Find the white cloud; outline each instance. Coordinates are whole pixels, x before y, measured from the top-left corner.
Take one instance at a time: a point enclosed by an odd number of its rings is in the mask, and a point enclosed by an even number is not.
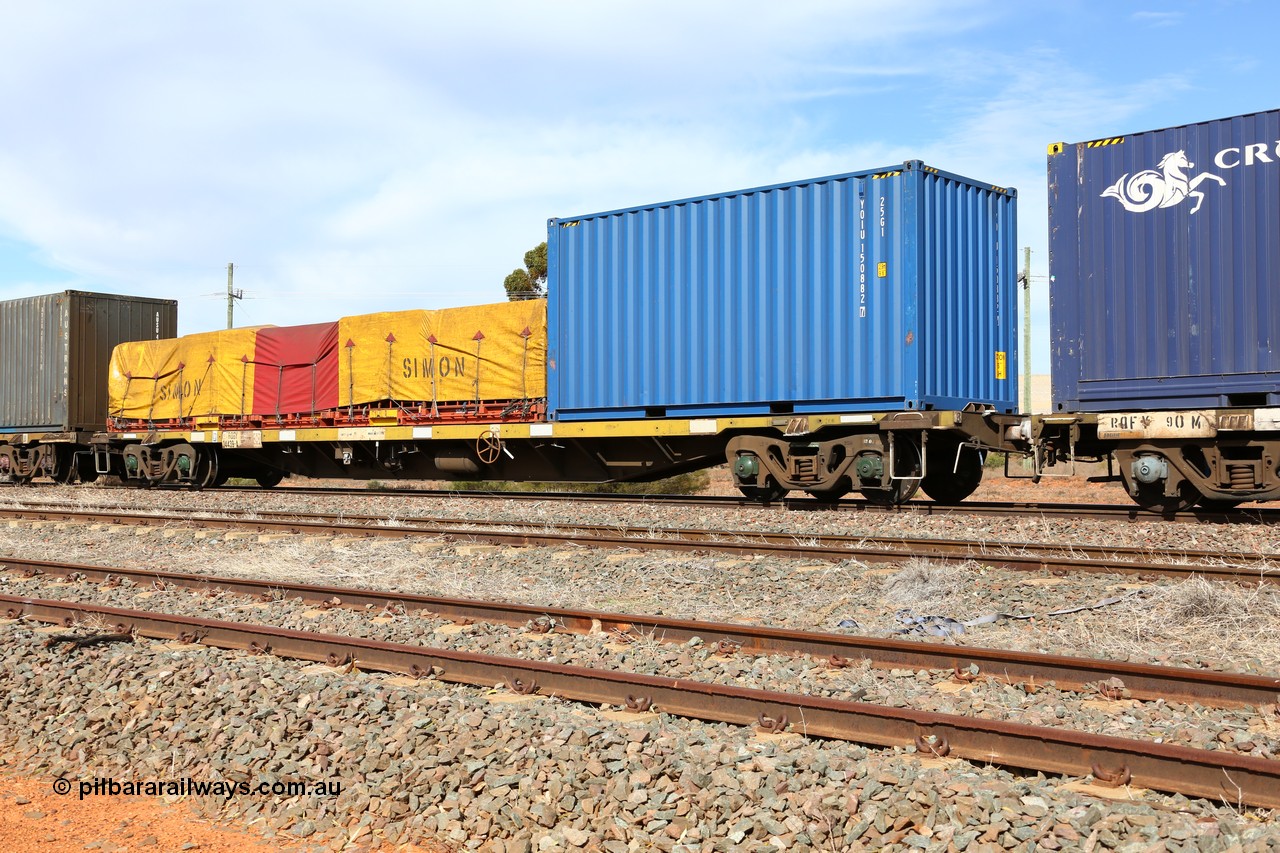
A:
[[[1139,11],[1133,13],[1131,17],[1136,23],[1155,28],[1171,27],[1180,23],[1185,15],[1181,12],[1155,11]]]

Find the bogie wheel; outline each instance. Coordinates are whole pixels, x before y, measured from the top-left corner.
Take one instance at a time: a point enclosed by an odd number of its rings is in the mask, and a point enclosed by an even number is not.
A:
[[[224,476],[220,482],[219,466],[216,452],[214,448],[201,448],[197,453],[196,469],[193,479],[194,488],[198,490],[217,486],[226,481]]]
[[[76,471],[76,481],[80,483],[91,483],[96,481],[99,476],[94,459],[93,453],[87,453],[81,452],[76,454],[75,453],[73,466]]]
[[[54,476],[55,481],[63,485],[72,485],[81,479],[77,468],[75,452],[58,452],[56,458],[56,466]]]
[[[273,488],[283,480],[285,473],[271,468],[256,475],[255,479],[261,488],[268,489]]]
[[[850,489],[847,487],[835,487],[835,488],[824,490],[808,490],[807,493],[817,501],[827,503],[834,503],[849,493]]]
[[[852,483],[848,477],[841,477],[832,488],[824,489],[816,489],[806,490],[808,495],[821,502],[835,502],[849,493],[852,488]]]
[[[908,502],[922,486],[919,476],[922,461],[920,446],[914,439],[903,436],[896,440],[893,467],[896,478],[891,480],[888,487],[881,487],[877,480],[862,480],[860,487],[863,497],[871,503],[886,506],[895,506]]]
[[[875,504],[885,506],[895,506],[905,503],[911,499],[920,488],[921,481],[917,479],[907,479],[903,480],[894,480],[888,489],[880,488],[862,487],[861,492],[862,496],[868,501]]]
[[[984,454],[974,448],[961,449],[957,460],[958,442],[934,439],[927,446],[927,473],[919,484],[924,492],[937,503],[947,505],[958,504],[974,493],[982,482]]]
[[[1178,487],[1176,496],[1166,496],[1164,482],[1150,484],[1138,483],[1137,495],[1132,498],[1145,510],[1160,514],[1171,514],[1188,510],[1200,500],[1200,493],[1188,480],[1182,480]]]
[[[776,501],[784,497],[788,490],[780,486],[772,478],[768,478],[764,487],[738,484],[738,488],[746,498],[757,503],[766,504]]]

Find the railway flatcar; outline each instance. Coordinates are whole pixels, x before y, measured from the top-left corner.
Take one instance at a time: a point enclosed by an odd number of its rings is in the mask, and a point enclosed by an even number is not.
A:
[[[906,500],[921,487],[937,500],[960,501],[979,485],[982,449],[1001,440],[992,413],[1016,413],[1016,192],[912,162],[897,166],[549,221],[549,299],[456,309],[363,315],[315,326],[220,332],[119,346],[112,359],[108,427],[95,443],[95,466],[135,483],[217,484],[230,476],[254,477],[267,486],[288,472],[316,476],[564,481],[648,481],[729,461],[743,493],[765,502],[797,489],[828,500],[853,491],[887,504]]]
[[[106,368],[114,347],[125,342],[176,337],[177,302],[169,300],[67,290],[63,292],[0,302],[0,482],[24,483],[40,476],[64,482],[95,478],[90,448],[92,436],[106,429],[107,395]]]
[[[1039,474],[1055,463],[1105,460],[1136,502],[1153,511],[1177,511],[1199,504],[1223,509],[1243,502],[1280,499],[1280,109],[1048,148],[1053,411],[1026,419],[1013,446],[1031,453]]]

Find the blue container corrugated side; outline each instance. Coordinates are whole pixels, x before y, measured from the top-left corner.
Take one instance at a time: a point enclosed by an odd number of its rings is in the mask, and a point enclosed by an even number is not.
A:
[[[911,161],[904,165],[550,221],[548,233],[549,407],[554,418],[568,420],[961,408],[973,402],[1007,412],[1016,410],[1016,192],[954,175]]]
[[[1055,408],[1070,411],[1109,411],[1150,408],[1280,405],[1280,110],[1049,148],[1052,368]]]

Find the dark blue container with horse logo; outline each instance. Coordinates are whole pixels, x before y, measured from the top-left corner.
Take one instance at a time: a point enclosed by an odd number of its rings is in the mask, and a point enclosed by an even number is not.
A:
[[[1076,411],[1280,405],[1280,109],[1196,124],[1050,147],[1048,160],[1053,394],[1057,410]]]

